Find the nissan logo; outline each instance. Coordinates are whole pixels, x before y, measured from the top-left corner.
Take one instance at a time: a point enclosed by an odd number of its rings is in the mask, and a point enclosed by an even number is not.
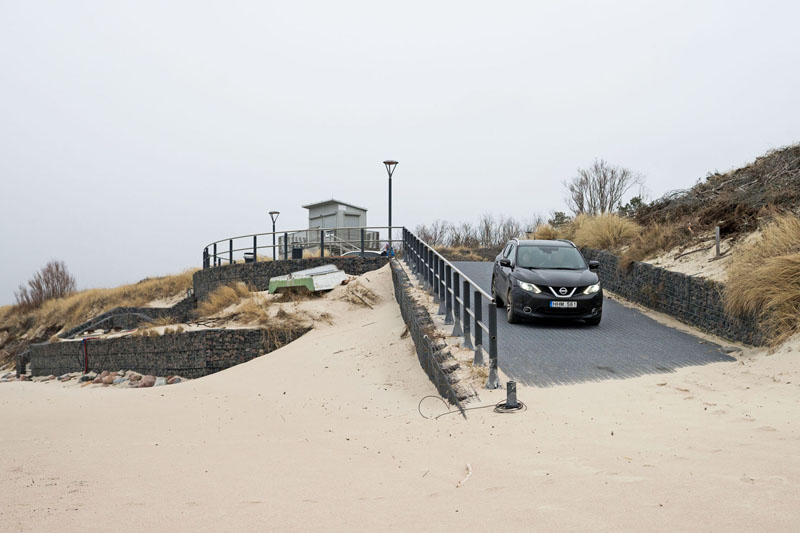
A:
[[[566,295],[568,292],[567,288],[563,287],[561,288],[560,288],[558,292],[562,295]]]

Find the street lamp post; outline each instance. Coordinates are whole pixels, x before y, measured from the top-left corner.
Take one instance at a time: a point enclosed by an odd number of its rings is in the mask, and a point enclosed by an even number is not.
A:
[[[387,160],[382,163],[386,166],[389,179],[388,182],[388,225],[389,245],[391,248],[392,233],[391,235],[392,227],[392,176],[396,166],[399,162],[392,160]]]
[[[279,211],[270,211],[269,214],[272,220],[273,227],[272,236],[273,260],[276,260],[276,221],[279,215]]]

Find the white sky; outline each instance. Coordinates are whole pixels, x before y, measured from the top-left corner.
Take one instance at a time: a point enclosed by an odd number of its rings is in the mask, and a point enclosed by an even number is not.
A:
[[[336,2],[70,1],[0,0],[0,304],[13,302],[13,289],[51,258],[64,259],[82,288],[116,285],[200,265],[203,245],[226,236],[271,230],[267,210],[280,209],[279,230],[306,227],[305,203],[333,197],[368,207],[370,224],[386,224],[386,157],[400,160],[394,179],[394,223],[411,227],[440,218],[465,221],[486,212],[524,217],[564,208],[562,181],[598,156],[646,174],[650,197],[691,185],[710,171],[735,168],[769,149],[800,141],[800,31],[800,3],[755,1],[509,2]]]

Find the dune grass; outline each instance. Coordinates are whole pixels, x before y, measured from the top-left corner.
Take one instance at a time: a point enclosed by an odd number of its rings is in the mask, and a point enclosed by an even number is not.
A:
[[[632,262],[641,261],[672,249],[676,247],[684,240],[677,226],[668,224],[654,223],[643,228],[641,232],[633,239],[629,246],[622,254],[620,260],[620,268],[627,268]]]
[[[4,326],[27,325],[24,329],[49,328],[58,327],[68,329],[93,317],[116,307],[131,307],[142,306],[154,300],[169,298],[181,293],[192,287],[192,276],[195,270],[191,269],[179,274],[145,279],[137,283],[106,289],[91,289],[77,292],[65,297],[46,301],[38,308],[31,311],[21,311],[12,306],[0,316]]]
[[[591,217],[577,217],[573,223],[574,235],[573,240],[577,246],[613,251],[618,251],[620,247],[632,241],[641,231],[641,227],[630,219],[614,214],[604,214]]]
[[[237,303],[241,300],[250,296],[250,292],[247,286],[241,282],[236,282],[229,284],[219,286],[209,294],[207,298],[199,302],[194,312],[197,317],[206,317],[211,316]]]
[[[800,218],[792,215],[782,215],[766,225],[760,240],[739,247],[727,268],[728,280],[725,286],[725,304],[728,311],[735,314],[756,316],[773,345],[779,344],[800,331]]]

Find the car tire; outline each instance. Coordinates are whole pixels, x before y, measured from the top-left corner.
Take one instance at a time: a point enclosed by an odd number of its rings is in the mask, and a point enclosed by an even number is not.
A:
[[[519,317],[514,309],[514,308],[511,296],[511,291],[509,290],[506,297],[506,314],[507,320],[509,324],[515,324],[520,322]]]
[[[601,323],[602,315],[603,314],[601,314],[596,317],[585,319],[585,321],[588,325],[593,326],[597,326]]]
[[[505,305],[503,301],[500,297],[496,290],[495,283],[495,278],[493,275],[491,285],[491,294],[495,301],[497,308],[503,308]]]

